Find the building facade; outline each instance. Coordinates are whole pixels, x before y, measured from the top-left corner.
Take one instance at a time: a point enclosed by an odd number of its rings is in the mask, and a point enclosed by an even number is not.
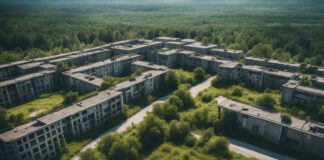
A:
[[[97,95],[50,114],[46,115],[26,124],[14,128],[1,134],[0,135],[0,159],[9,160],[28,160],[51,159],[57,156],[59,146],[66,141],[66,138],[72,136],[77,136],[90,130],[109,120],[112,117],[118,114],[122,111],[123,103],[121,95],[122,93],[110,90],[102,91]]]

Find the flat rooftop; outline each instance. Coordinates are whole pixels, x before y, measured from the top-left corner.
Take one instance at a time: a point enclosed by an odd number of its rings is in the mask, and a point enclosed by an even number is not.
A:
[[[225,97],[220,96],[217,98],[218,102],[218,107],[219,107],[239,113],[251,116],[260,119],[275,123],[279,125],[286,126],[291,128],[320,136],[324,138],[324,135],[321,133],[310,132],[310,127],[312,123],[306,121],[292,116],[291,118],[292,122],[288,124],[289,123],[282,123],[281,120],[280,113],[276,111],[268,109],[264,109],[257,106],[253,106],[229,99]]]
[[[142,73],[141,75],[129,80],[122,82],[118,84],[111,88],[114,90],[115,90],[119,91],[130,87],[145,81],[147,79],[148,79],[159,76],[166,73],[168,71],[156,70],[150,70],[152,71],[147,71]]]
[[[213,48],[215,49],[211,49],[211,51],[223,52],[227,53],[236,54],[240,54],[244,51],[239,50],[227,49]]]
[[[137,43],[131,44],[128,43],[128,44],[115,45],[110,48],[115,49],[130,51],[143,48],[150,46],[157,45],[161,44],[162,46],[162,42],[157,41],[145,40],[139,40]]]
[[[111,64],[115,62],[123,61],[133,59],[139,58],[140,56],[141,55],[133,54],[128,54],[130,55],[125,55],[118,57],[111,58],[106,60],[94,63],[89,65],[83,66],[69,70],[68,72],[72,73],[83,72],[91,69],[100,67],[105,66]]]
[[[246,70],[257,72],[261,72],[269,74],[274,75],[281,77],[290,78],[296,75],[295,73],[284,71],[279,70],[275,69],[260,67],[262,66],[248,65],[244,65],[240,68],[242,68]]]
[[[42,71],[29,74],[28,74],[21,76],[17,77],[13,79],[8,80],[0,82],[0,87],[2,87],[14,84],[25,81],[29,80],[33,78],[39,77],[45,75],[54,73],[56,71],[51,70],[53,71]]]
[[[226,62],[228,63],[224,63],[220,65],[220,67],[229,68],[236,68],[238,66],[238,62]]]
[[[289,88],[290,88],[297,91],[305,93],[313,94],[317,95],[321,97],[324,97],[324,90],[319,89],[310,87],[304,86],[299,85],[297,81],[289,81],[282,86]]]
[[[266,59],[259,58],[253,57],[244,57],[245,60],[249,60],[258,61],[262,61],[263,62],[264,61],[265,63]]]
[[[176,54],[180,51],[177,49],[171,49],[163,50],[163,49],[159,51],[158,54],[163,55],[169,55]]]
[[[17,139],[27,135],[31,133],[33,133],[49,124],[56,122],[72,115],[92,107],[103,102],[113,98],[121,95],[121,92],[110,90],[107,90],[100,92],[96,95],[86,99],[67,107],[41,117],[36,120],[30,122],[16,127],[12,129],[1,134],[0,133],[0,138],[2,141],[9,142]]]
[[[214,44],[204,44],[200,42],[196,42],[191,44],[186,45],[186,47],[194,48],[205,49],[210,49],[218,47],[218,45]]]
[[[18,68],[23,69],[23,70],[33,68],[38,67],[42,64],[44,63],[42,62],[30,62],[32,63],[27,63],[20,65],[18,65]]]
[[[181,39],[180,38],[170,37],[156,37],[156,40],[161,41],[180,41]]]
[[[136,61],[131,64],[134,65],[150,68],[156,70],[167,70],[169,69],[165,66],[161,65],[157,65],[149,62],[143,61]]]
[[[276,64],[281,65],[289,66],[296,67],[300,67],[300,64],[296,63],[292,63],[281,61],[270,59],[272,60],[268,60],[268,63]]]
[[[98,87],[102,86],[101,85],[104,81],[103,79],[99,78],[97,78],[97,77],[82,73],[76,73],[72,74],[66,73],[64,74],[70,77],[74,78],[87,83],[94,85]]]

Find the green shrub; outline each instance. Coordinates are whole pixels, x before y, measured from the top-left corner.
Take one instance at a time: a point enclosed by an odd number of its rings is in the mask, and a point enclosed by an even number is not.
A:
[[[98,150],[94,149],[87,149],[87,150],[81,153],[80,155],[80,159],[83,160],[105,160],[105,158]]]
[[[63,103],[65,104],[69,104],[75,102],[78,98],[79,96],[77,92],[73,92],[71,91],[69,92],[65,95]]]
[[[211,102],[213,98],[213,95],[211,93],[205,92],[204,92],[201,97],[202,102],[207,103]]]
[[[267,108],[273,108],[276,103],[276,100],[272,95],[268,94],[264,94],[257,99],[257,104],[260,106]]]
[[[231,157],[230,155],[229,148],[229,143],[226,138],[222,137],[212,137],[206,144],[204,148],[204,149],[206,153],[227,159]]]
[[[243,92],[241,88],[237,87],[235,87],[232,92],[232,96],[236,96],[239,97],[243,96]]]
[[[292,122],[291,117],[291,115],[289,114],[283,113],[279,116],[281,117],[281,122],[284,123],[291,123]]]
[[[194,71],[194,75],[196,80],[203,80],[206,76],[205,70],[201,67],[197,67]]]

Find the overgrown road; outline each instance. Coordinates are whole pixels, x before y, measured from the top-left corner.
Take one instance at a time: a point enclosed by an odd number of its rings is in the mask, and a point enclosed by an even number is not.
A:
[[[137,113],[123,122],[108,130],[97,137],[88,144],[81,149],[81,152],[91,148],[95,148],[97,144],[101,139],[101,138],[109,133],[114,132],[122,132],[126,130],[126,129],[134,124],[137,124],[141,122],[147,114],[148,112],[152,111],[153,107],[154,104],[159,103],[160,103],[166,100],[170,95],[167,95],[161,98],[160,98],[153,103],[151,105],[147,106]],[[278,154],[272,152],[255,146],[251,147],[251,145],[236,140],[230,139],[230,147],[231,151],[233,151],[248,157],[254,157],[258,159],[266,160],[281,159],[285,159],[290,160],[291,158]],[[204,90],[211,86],[211,82],[214,77],[211,77],[206,80],[191,88],[190,91],[192,95],[192,96],[196,96],[199,92]],[[77,155],[76,155],[70,160],[78,160],[81,158]],[[271,154],[266,154],[268,153],[273,153]]]

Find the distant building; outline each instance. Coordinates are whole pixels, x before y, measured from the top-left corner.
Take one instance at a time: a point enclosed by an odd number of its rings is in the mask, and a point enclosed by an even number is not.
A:
[[[254,65],[261,66],[269,68],[276,69],[284,71],[295,72],[299,72],[300,70],[300,64],[296,63],[291,63],[279,61],[278,60],[266,59],[250,57],[245,57],[244,60],[245,65]]]
[[[152,70],[168,70],[168,67],[161,65],[157,65],[149,62],[141,61],[136,61],[132,63],[132,73],[134,73],[136,71],[143,71],[141,72]]]
[[[281,102],[288,104],[294,104],[302,106],[317,106],[323,104],[324,104],[324,90],[322,90],[305,86],[301,86],[297,81],[289,81],[289,82],[283,85],[282,87],[282,91]]]
[[[43,71],[35,73],[34,73],[21,76],[14,79],[9,80],[1,82],[0,85],[0,105],[3,106],[7,106],[15,104],[19,102],[21,102],[31,98],[39,94],[47,91],[51,91],[54,87],[55,73],[55,71]]]
[[[313,154],[324,158],[323,145],[324,147],[324,126],[313,123],[306,121],[293,117],[291,117],[291,123],[285,123],[281,121],[280,113],[272,110],[268,110],[234,101],[220,96],[218,99],[218,104],[219,112],[221,113],[225,110],[235,113],[236,126],[241,129],[252,134],[260,136],[272,143],[297,150],[303,152]]]
[[[72,69],[67,72],[74,73],[83,73],[100,77],[109,76],[118,76],[127,75],[131,73],[131,64],[135,61],[141,58],[139,57],[141,56],[134,54],[128,54],[130,55],[125,55],[118,57],[114,57],[110,59],[84,66],[77,68]]]
[[[155,41],[158,41],[163,42],[164,46],[167,42],[180,42],[181,39],[180,38],[170,37],[157,37],[156,36]]]
[[[211,49],[210,51],[210,55],[211,55],[215,56],[220,57],[231,60],[238,60],[240,56],[243,52],[243,51],[238,50],[224,49],[214,48],[216,49]]]
[[[210,50],[218,47],[217,45],[213,44],[204,44],[200,42],[194,42],[196,43],[192,43],[184,46],[184,49],[187,50],[193,51],[203,54],[210,54]]]
[[[122,93],[110,90],[105,90],[92,97],[79,102],[70,106],[46,115],[35,120],[20,126],[18,126],[10,130],[0,134],[0,159],[7,160],[27,160],[48,159],[52,159],[57,156],[58,150],[58,146],[65,142],[67,137],[71,137],[78,136],[94,128],[107,121],[112,117],[120,113],[123,108],[123,103],[121,94]]]
[[[157,64],[166,66],[170,68],[173,68],[177,66],[178,60],[178,54],[179,50],[175,49],[164,49],[166,50],[162,50],[158,51],[156,59],[156,62]]]

